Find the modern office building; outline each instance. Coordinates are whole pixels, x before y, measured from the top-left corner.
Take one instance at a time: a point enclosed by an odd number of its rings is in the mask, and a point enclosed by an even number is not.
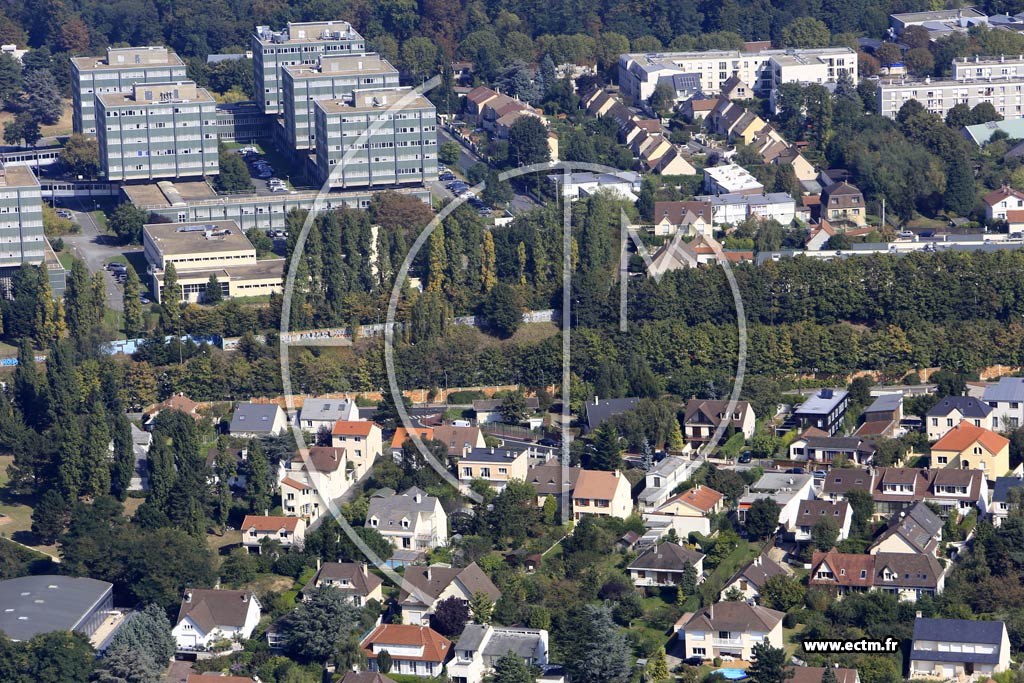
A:
[[[281,284],[284,271],[284,259],[257,260],[255,248],[235,222],[230,220],[205,223],[170,223],[148,224],[143,227],[144,251],[153,280],[153,290],[158,302],[162,300],[166,269],[169,264],[174,263],[183,301],[197,302],[203,300],[211,276],[215,276],[224,298],[262,296],[281,291]]]
[[[46,242],[44,235],[42,204],[40,184],[28,166],[0,164],[0,274],[26,263],[38,265],[44,261]]]
[[[140,83],[164,83],[187,79],[186,66],[178,55],[161,46],[109,48],[105,57],[71,57],[73,117],[73,132],[96,136],[96,123],[94,99],[95,95],[105,93],[130,93],[134,85]]]
[[[325,182],[340,163],[341,169],[331,182],[331,187],[375,187],[416,183],[420,184],[437,178],[437,150],[436,109],[430,101],[408,89],[357,91],[347,100],[320,100],[315,102],[316,162],[321,182]]]
[[[952,61],[952,78],[943,80],[894,78],[879,81],[877,93],[879,112],[884,116],[894,119],[905,102],[914,98],[926,109],[944,117],[953,106],[962,103],[972,108],[983,102],[989,103],[1006,119],[1023,118],[1024,112],[1024,56],[1011,56],[966,58]]]
[[[324,22],[288,23],[284,30],[272,31],[269,26],[257,26],[251,38],[256,98],[265,114],[281,114],[280,102],[282,70],[284,66],[317,65],[320,55],[349,54],[362,54],[365,50],[365,41],[353,28],[350,23],[343,21],[328,21]]]
[[[399,87],[399,75],[397,69],[376,53],[353,55],[322,55],[317,65],[312,66],[304,65],[286,66],[282,68],[281,106],[283,111],[285,132],[289,146],[293,149],[311,149],[315,146],[314,123],[314,104],[316,100],[331,99],[343,99],[356,90],[375,90]]]
[[[216,102],[208,92],[190,80],[170,83],[136,84],[130,94],[108,93],[96,95],[99,150],[102,171],[109,181],[126,181],[216,175],[218,171],[218,150]]]
[[[258,105],[252,102],[239,102],[216,104],[216,116],[217,136],[218,140],[230,142],[249,143],[259,140],[271,138],[273,133],[273,118],[262,113]]]
[[[792,82],[836,82],[843,73],[848,73],[856,83],[858,66],[856,51],[846,47],[803,49],[766,49],[755,52],[743,52],[736,50],[624,54],[619,56],[618,81],[622,93],[635,101],[648,99],[653,93],[660,79],[687,74],[699,77],[701,91],[707,95],[718,94],[726,81],[735,76],[760,96],[768,95],[778,84]]]
[[[253,228],[264,230],[287,229],[287,213],[293,210],[311,210],[320,193],[315,190],[275,193],[263,193],[227,196],[216,194],[207,182],[200,181],[163,181],[149,184],[122,185],[121,191],[125,198],[136,206],[176,223],[234,220],[244,231]],[[322,197],[319,206],[323,211],[344,207],[365,209],[369,207],[375,191],[367,188],[347,191],[334,191]],[[430,190],[421,188],[394,188],[398,192],[413,197],[430,204]]]

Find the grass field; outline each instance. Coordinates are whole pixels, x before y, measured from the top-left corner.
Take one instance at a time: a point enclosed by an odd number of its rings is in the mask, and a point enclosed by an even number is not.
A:
[[[63,100],[64,110],[60,120],[55,125],[47,125],[41,126],[40,130],[43,137],[48,137],[69,135],[73,132],[72,107],[71,99]],[[0,113],[0,128],[6,123],[14,120],[15,116],[12,112],[4,111]]]

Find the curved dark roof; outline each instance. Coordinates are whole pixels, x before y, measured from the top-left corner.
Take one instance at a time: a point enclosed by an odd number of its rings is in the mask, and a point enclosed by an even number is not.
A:
[[[96,579],[53,575],[22,577],[0,581],[0,605],[4,606],[0,614],[0,630],[13,640],[26,641],[39,634],[54,631],[73,631],[112,591],[112,584]]]

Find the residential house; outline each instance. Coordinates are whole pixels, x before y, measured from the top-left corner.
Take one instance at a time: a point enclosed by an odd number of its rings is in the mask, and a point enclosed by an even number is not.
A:
[[[789,571],[774,561],[766,554],[761,554],[756,557],[732,576],[724,585],[719,597],[723,601],[727,600],[727,595],[734,590],[739,591],[744,601],[757,601],[768,579],[777,575],[788,575]]]
[[[372,464],[364,457],[356,460],[346,448],[318,447],[309,448],[304,458],[301,453],[290,460],[283,460],[279,463],[277,480],[285,515],[305,518],[309,524],[315,524],[325,514],[329,513],[330,503],[338,501]]]
[[[894,438],[899,430],[903,416],[903,393],[889,393],[878,395],[875,399],[862,413],[862,423],[855,433],[860,436]]]
[[[131,422],[130,427],[132,439],[134,463],[132,474],[129,484],[128,491],[145,491],[149,489],[149,469],[148,456],[152,441],[152,434],[147,431],[140,429]]]
[[[849,491],[857,490],[873,494],[875,487],[875,475],[873,470],[869,470],[850,468],[836,468],[828,471],[821,488],[820,496],[825,500],[835,501],[846,500],[846,496]]]
[[[469,91],[465,98],[466,120],[473,125],[477,125],[480,121],[483,114],[483,108],[486,103],[496,98],[499,94],[492,89],[482,86],[478,86]]]
[[[815,552],[812,559],[812,566],[808,586],[826,587],[834,590],[839,597],[854,592],[880,591],[894,594],[902,601],[916,602],[922,595],[938,595],[944,588],[944,569],[933,555],[901,553],[880,553],[873,555],[840,553],[834,549],[826,553]]]
[[[279,436],[287,427],[287,419],[285,413],[277,404],[269,403],[259,403],[239,402],[236,406],[229,427],[229,432],[233,437],[248,438],[272,436]]]
[[[591,432],[595,430],[605,421],[610,418],[636,409],[640,399],[634,397],[610,399],[600,399],[596,395],[593,401],[589,401],[584,405],[585,421],[585,432]]]
[[[298,414],[297,423],[300,428],[307,432],[315,434],[322,430],[330,431],[338,420],[355,421],[360,421],[359,409],[354,399],[306,398]]]
[[[712,205],[712,218],[715,226],[734,226],[746,220],[761,220],[773,219],[785,226],[790,224],[796,216],[796,202],[787,192],[768,192],[751,192],[724,193],[716,195],[700,195],[694,198],[699,201],[709,201]]]
[[[835,435],[842,427],[843,419],[849,404],[849,392],[843,390],[821,389],[794,410],[794,417],[801,429],[815,427],[825,432],[829,436]]]
[[[935,441],[942,438],[948,432],[965,420],[977,427],[983,427],[996,431],[1000,428],[998,415],[993,415],[995,408],[980,400],[970,396],[950,396],[942,399],[929,410],[925,417],[925,426],[929,441]]]
[[[810,542],[813,538],[813,531],[816,525],[824,519],[832,519],[839,531],[837,542],[848,538],[852,521],[852,508],[848,502],[844,501],[839,502],[819,500],[806,500],[799,504],[796,520],[788,530],[796,542]]]
[[[629,482],[618,469],[614,472],[583,470],[579,474],[573,494],[573,519],[579,521],[585,515],[610,516],[625,520],[632,512],[632,502]]]
[[[476,426],[463,426],[443,424],[434,427],[432,438],[446,444],[448,448],[448,455],[452,458],[462,458],[469,454],[472,450],[486,448],[486,442],[482,430]]]
[[[198,421],[203,417],[198,411],[200,404],[192,400],[183,394],[178,393],[147,409],[144,424],[144,428],[151,429],[153,421],[162,410],[177,410],[186,414]]]
[[[1003,621],[924,618],[919,616],[915,621],[909,663],[909,678],[935,676],[945,679],[961,678],[967,676],[987,677],[1008,670],[1011,665],[1011,648],[1006,627]]]
[[[458,568],[444,565],[418,566],[407,567],[398,601],[402,611],[402,624],[427,625],[438,602],[454,597],[468,603],[475,594],[484,593],[496,602],[501,597],[501,593],[475,562],[463,568]]]
[[[729,142],[741,142],[749,145],[754,139],[757,133],[763,129],[766,125],[765,121],[756,114],[733,102],[723,97],[706,121],[706,125],[713,133],[726,137]]]
[[[1006,220],[1008,216],[1008,211],[1024,209],[1024,193],[1005,185],[1003,187],[987,194],[983,197],[983,201],[986,207],[986,218],[990,220]]]
[[[923,502],[918,502],[906,511],[892,516],[887,527],[878,537],[868,550],[869,554],[886,553],[920,553],[938,556],[941,542],[943,521]]]
[[[688,119],[694,123],[706,120],[716,108],[719,102],[719,98],[699,98],[695,97],[682,103],[680,111],[684,118]]]
[[[730,100],[747,100],[754,97],[753,90],[742,80],[735,74],[722,83],[720,92],[720,96]]]
[[[710,201],[665,201],[655,203],[653,215],[654,227],[654,236],[672,236],[681,231],[684,236],[695,236],[699,234],[710,234],[712,230],[712,207]]]
[[[792,666],[788,670],[789,676],[786,683],[824,683],[825,667]],[[837,683],[860,683],[860,678],[857,670],[835,666],[830,669],[835,678]]]
[[[555,463],[531,467],[528,471],[526,481],[537,491],[537,503],[539,507],[544,505],[547,497],[553,497],[561,507],[564,501],[570,501],[580,473],[582,469],[578,467],[570,467]]]
[[[704,191],[709,195],[732,194],[763,194],[765,190],[763,185],[751,174],[745,169],[735,164],[729,164],[718,166],[704,168]]]
[[[378,672],[378,658],[382,651],[388,651],[392,661],[390,673],[429,677],[438,677],[451,657],[453,646],[451,642],[429,627],[423,626],[399,624],[380,624],[364,637],[360,644],[368,661],[368,667],[371,672]]]
[[[821,193],[821,217],[828,219],[833,226],[856,227],[862,227],[866,225],[866,218],[867,210],[862,192],[856,186],[844,181],[826,187]]]
[[[240,528],[242,535],[242,545],[251,552],[261,552],[263,540],[277,541],[283,549],[295,547],[300,550],[303,546],[306,528],[305,520],[299,517],[246,515]]]
[[[830,239],[837,234],[836,230],[825,220],[819,220],[818,224],[810,229],[804,243],[804,248],[808,251],[819,251],[827,248]]]
[[[378,672],[364,672],[348,671],[342,679],[340,679],[340,683],[396,683],[393,679]],[[218,681],[210,681],[207,683],[218,683]]]
[[[789,449],[789,456],[791,460],[832,465],[837,459],[845,458],[847,462],[864,465],[871,461],[875,453],[875,447],[873,443],[858,436],[847,437],[811,436],[800,435],[791,443]]]
[[[1018,377],[1003,377],[994,385],[989,385],[984,391],[982,400],[994,409],[992,417],[999,419],[1000,431],[1009,431],[1024,425],[1024,378]]]
[[[718,602],[703,608],[694,614],[685,624],[682,629],[685,640],[685,657],[700,657],[706,660],[727,656],[746,661],[753,660],[753,646],[766,642],[773,647],[782,649],[783,642],[782,612],[742,602]]]
[[[571,202],[602,192],[615,198],[636,201],[642,188],[642,176],[634,171],[618,171],[614,173],[602,173],[577,171],[568,175],[561,173],[548,175],[547,180],[557,187],[556,191]]]
[[[448,541],[448,522],[447,515],[438,498],[428,495],[422,490],[414,486],[400,494],[387,490],[373,494],[370,499],[365,526],[376,530],[398,550],[405,551],[413,557],[434,548],[445,546]],[[397,559],[404,559],[401,554]]]
[[[502,491],[511,480],[525,481],[528,473],[530,448],[518,447],[476,448],[471,450],[459,460],[458,466],[459,482],[468,485],[475,479],[485,480],[497,491]]]
[[[404,451],[403,449],[405,442],[411,438],[410,431],[403,427],[398,427],[393,436],[390,446],[391,454],[394,460],[400,462],[404,457]],[[411,431],[424,442],[431,441],[434,437],[434,431],[433,427],[418,427]]]
[[[643,517],[648,533],[642,536],[640,545],[644,546],[652,544],[668,533],[669,529],[673,529],[678,537],[685,538],[692,532],[697,532],[705,535],[710,533],[710,516],[724,510],[724,495],[704,485],[697,486],[670,498],[653,511],[644,512]]]
[[[814,499],[812,475],[792,474],[781,472],[766,472],[739,500],[737,515],[741,522],[745,521],[746,512],[758,498],[772,498],[780,508],[779,523],[785,527],[789,528],[795,525],[801,502]]]
[[[686,175],[696,175],[696,168],[690,160],[679,147],[674,145],[662,155],[657,157],[649,156],[643,160],[650,173],[658,174],[663,176]]]
[[[911,507],[916,503],[924,500],[927,492],[928,482],[920,469],[887,467],[878,469],[873,478],[875,487],[872,493],[875,505],[875,515],[887,518],[899,513]]]
[[[994,479],[1007,473],[1010,469],[1009,454],[1009,439],[983,427],[979,427],[966,420],[962,421],[931,446],[931,463],[933,467],[942,468],[980,469],[988,476]]]
[[[689,242],[680,241],[678,236],[665,244],[655,253],[647,270],[648,276],[657,277],[666,272],[683,268],[691,268],[703,264],[717,264],[723,259],[732,264],[753,260],[753,251],[724,250],[718,242],[708,235],[700,234]]]
[[[1010,494],[1014,489],[1024,486],[1024,479],[1020,476],[1008,476],[1006,477],[998,477],[995,482],[990,509],[993,525],[999,527],[1012,510],[1016,509],[1015,498],[1022,494]]]
[[[501,410],[503,403],[503,399],[490,399],[474,400],[472,403],[472,409],[474,413],[477,424],[481,425],[498,422],[504,422]],[[527,397],[525,401],[525,407],[528,412],[535,412],[539,410],[539,400],[535,397]]]
[[[693,567],[699,580],[703,572],[703,554],[671,542],[663,542],[655,545],[639,555],[628,567],[631,579],[636,587],[661,587],[679,585],[688,567]]]
[[[548,632],[544,630],[519,627],[497,627],[489,625],[467,624],[458,639],[453,658],[448,665],[448,674],[454,683],[481,683],[487,675],[493,673],[498,660],[511,653],[521,658],[528,668],[544,669],[548,664]]]
[[[261,606],[253,591],[186,588],[172,634],[176,640],[178,649],[187,650],[204,649],[221,640],[248,640],[260,620]]]
[[[642,511],[651,511],[662,505],[671,495],[673,490],[681,484],[691,478],[702,463],[699,461],[677,456],[667,456],[655,464],[645,475],[645,486],[637,498]]]
[[[363,562],[353,563],[327,562],[322,564],[318,564],[317,572],[301,590],[299,595],[306,600],[314,589],[327,586],[334,587],[356,606],[361,607],[371,600],[383,605],[382,579],[369,571],[368,565]]]
[[[938,506],[942,511],[941,516],[945,518],[950,514],[955,512],[958,518],[968,514],[972,508],[977,507],[982,515],[988,510],[988,485],[986,472],[976,469],[932,469],[923,472],[928,484],[925,500]]]
[[[353,460],[365,461],[371,464],[383,454],[382,433],[381,428],[373,422],[367,421],[361,421],[337,420],[332,429],[332,446],[346,449]]]
[[[724,423],[735,432],[742,433],[745,440],[752,439],[757,419],[748,401],[737,401],[730,412],[730,401],[722,400],[705,400],[693,399],[687,402],[684,419],[684,438],[691,448],[696,449],[710,442],[716,430]],[[725,431],[719,441],[724,441]]]

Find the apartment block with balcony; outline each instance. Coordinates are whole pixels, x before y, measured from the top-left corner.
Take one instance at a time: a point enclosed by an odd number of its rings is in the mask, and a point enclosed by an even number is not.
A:
[[[294,149],[312,149],[315,145],[315,120],[314,101],[326,99],[344,99],[357,90],[371,90],[397,88],[399,84],[398,70],[376,52],[356,55],[321,55],[318,64],[286,66],[281,69],[281,105],[284,118],[285,133],[290,146]]]
[[[437,178],[437,136],[436,109],[430,101],[408,89],[356,91],[348,99],[315,100],[315,127],[316,163],[321,182],[326,182],[331,175],[330,188],[394,186],[423,183]]]
[[[983,102],[990,103],[1005,119],[1020,118],[1024,115],[1024,59],[1017,55],[1012,56],[963,58],[952,62],[952,75],[951,79],[935,80],[888,79],[879,83],[877,96],[879,113],[890,118],[895,118],[903,104],[910,99],[918,100],[925,109],[944,117],[953,106],[962,103],[972,108]]]
[[[289,22],[283,30],[275,31],[268,26],[257,26],[251,39],[256,97],[263,113],[274,115],[282,113],[281,94],[283,69],[288,66],[317,64],[321,55],[357,55],[365,52],[365,41],[349,22],[348,21]]]
[[[141,181],[168,178],[212,176],[219,172],[216,103],[209,92],[190,81],[136,84],[131,93],[108,93],[96,95],[97,134],[102,172],[109,181]]]
[[[71,57],[73,119],[73,132],[96,136],[95,95],[107,93],[130,93],[136,84],[176,82],[187,79],[186,66],[179,56],[162,46],[144,46],[146,47],[108,48],[105,56]]]

